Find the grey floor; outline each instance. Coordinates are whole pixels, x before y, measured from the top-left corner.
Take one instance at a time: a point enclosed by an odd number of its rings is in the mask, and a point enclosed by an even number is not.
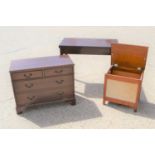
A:
[[[1,53],[0,62],[0,87],[1,85],[0,94],[1,94],[0,101],[0,128],[155,128],[155,77],[155,37],[155,27],[0,27],[0,55]],[[34,108],[29,109],[21,115],[17,115],[15,109],[15,103],[13,95],[9,73],[9,66],[12,59],[16,59],[36,57],[56,55],[60,54],[58,46],[63,37],[76,37],[99,38],[116,38],[123,43],[144,45],[149,46],[149,52],[146,70],[144,77],[143,86],[138,112],[134,113],[132,109],[120,105],[110,104],[102,106],[103,86],[104,74],[106,73],[110,65],[110,56],[80,55],[70,55],[75,65],[75,86],[77,105],[73,106],[63,103],[55,103]]]

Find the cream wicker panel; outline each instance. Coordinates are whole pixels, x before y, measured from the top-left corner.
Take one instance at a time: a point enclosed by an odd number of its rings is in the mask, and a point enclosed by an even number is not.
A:
[[[127,82],[119,81],[115,80],[107,79],[107,83],[106,96],[112,98],[121,100],[135,103],[136,102],[136,98],[138,87],[138,85],[136,84],[131,83]]]

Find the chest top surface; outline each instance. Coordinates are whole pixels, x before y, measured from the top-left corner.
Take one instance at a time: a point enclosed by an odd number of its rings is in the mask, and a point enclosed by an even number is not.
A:
[[[56,56],[42,57],[26,59],[14,60],[11,62],[10,68],[10,72],[17,71],[19,71],[40,68],[57,67],[62,66],[73,65],[73,63],[71,59],[66,55],[62,55],[64,56]]]
[[[72,46],[77,47],[111,47],[112,42],[113,43],[117,43],[118,42],[117,39],[99,39],[83,38],[64,38],[60,44],[59,47],[63,47],[67,46],[74,47]]]
[[[142,46],[133,45],[121,44],[112,44],[112,48],[111,63],[112,65],[116,64],[120,67],[133,68],[137,69],[138,68],[145,69],[146,61],[147,59],[148,47]]]

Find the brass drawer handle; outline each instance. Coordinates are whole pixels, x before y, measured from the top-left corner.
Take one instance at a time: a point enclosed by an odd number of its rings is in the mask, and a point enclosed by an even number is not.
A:
[[[57,85],[58,84],[61,84],[65,81],[63,80],[56,80]]]
[[[25,87],[27,88],[31,88],[35,85],[32,83],[28,83],[30,84],[25,84]]]
[[[28,73],[30,74],[24,74],[24,77],[27,78],[31,78],[32,77],[32,73]]]
[[[64,95],[64,92],[63,91],[61,92],[57,92],[57,95],[61,95],[59,96]]]
[[[55,70],[55,73],[62,73],[64,71],[62,70]]]
[[[28,95],[27,99],[31,100],[31,101],[35,99],[37,97],[35,96],[29,97]]]

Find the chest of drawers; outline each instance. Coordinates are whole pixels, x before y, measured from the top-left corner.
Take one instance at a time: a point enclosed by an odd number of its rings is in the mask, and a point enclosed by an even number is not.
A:
[[[46,57],[29,59],[17,60],[11,62],[10,70],[10,74],[12,82],[13,90],[16,103],[16,110],[18,114],[23,112],[25,109],[29,107],[47,103],[51,103],[56,101],[60,101],[69,102],[73,105],[75,104],[74,85],[74,65],[71,60],[68,56],[54,56],[50,57]]]

